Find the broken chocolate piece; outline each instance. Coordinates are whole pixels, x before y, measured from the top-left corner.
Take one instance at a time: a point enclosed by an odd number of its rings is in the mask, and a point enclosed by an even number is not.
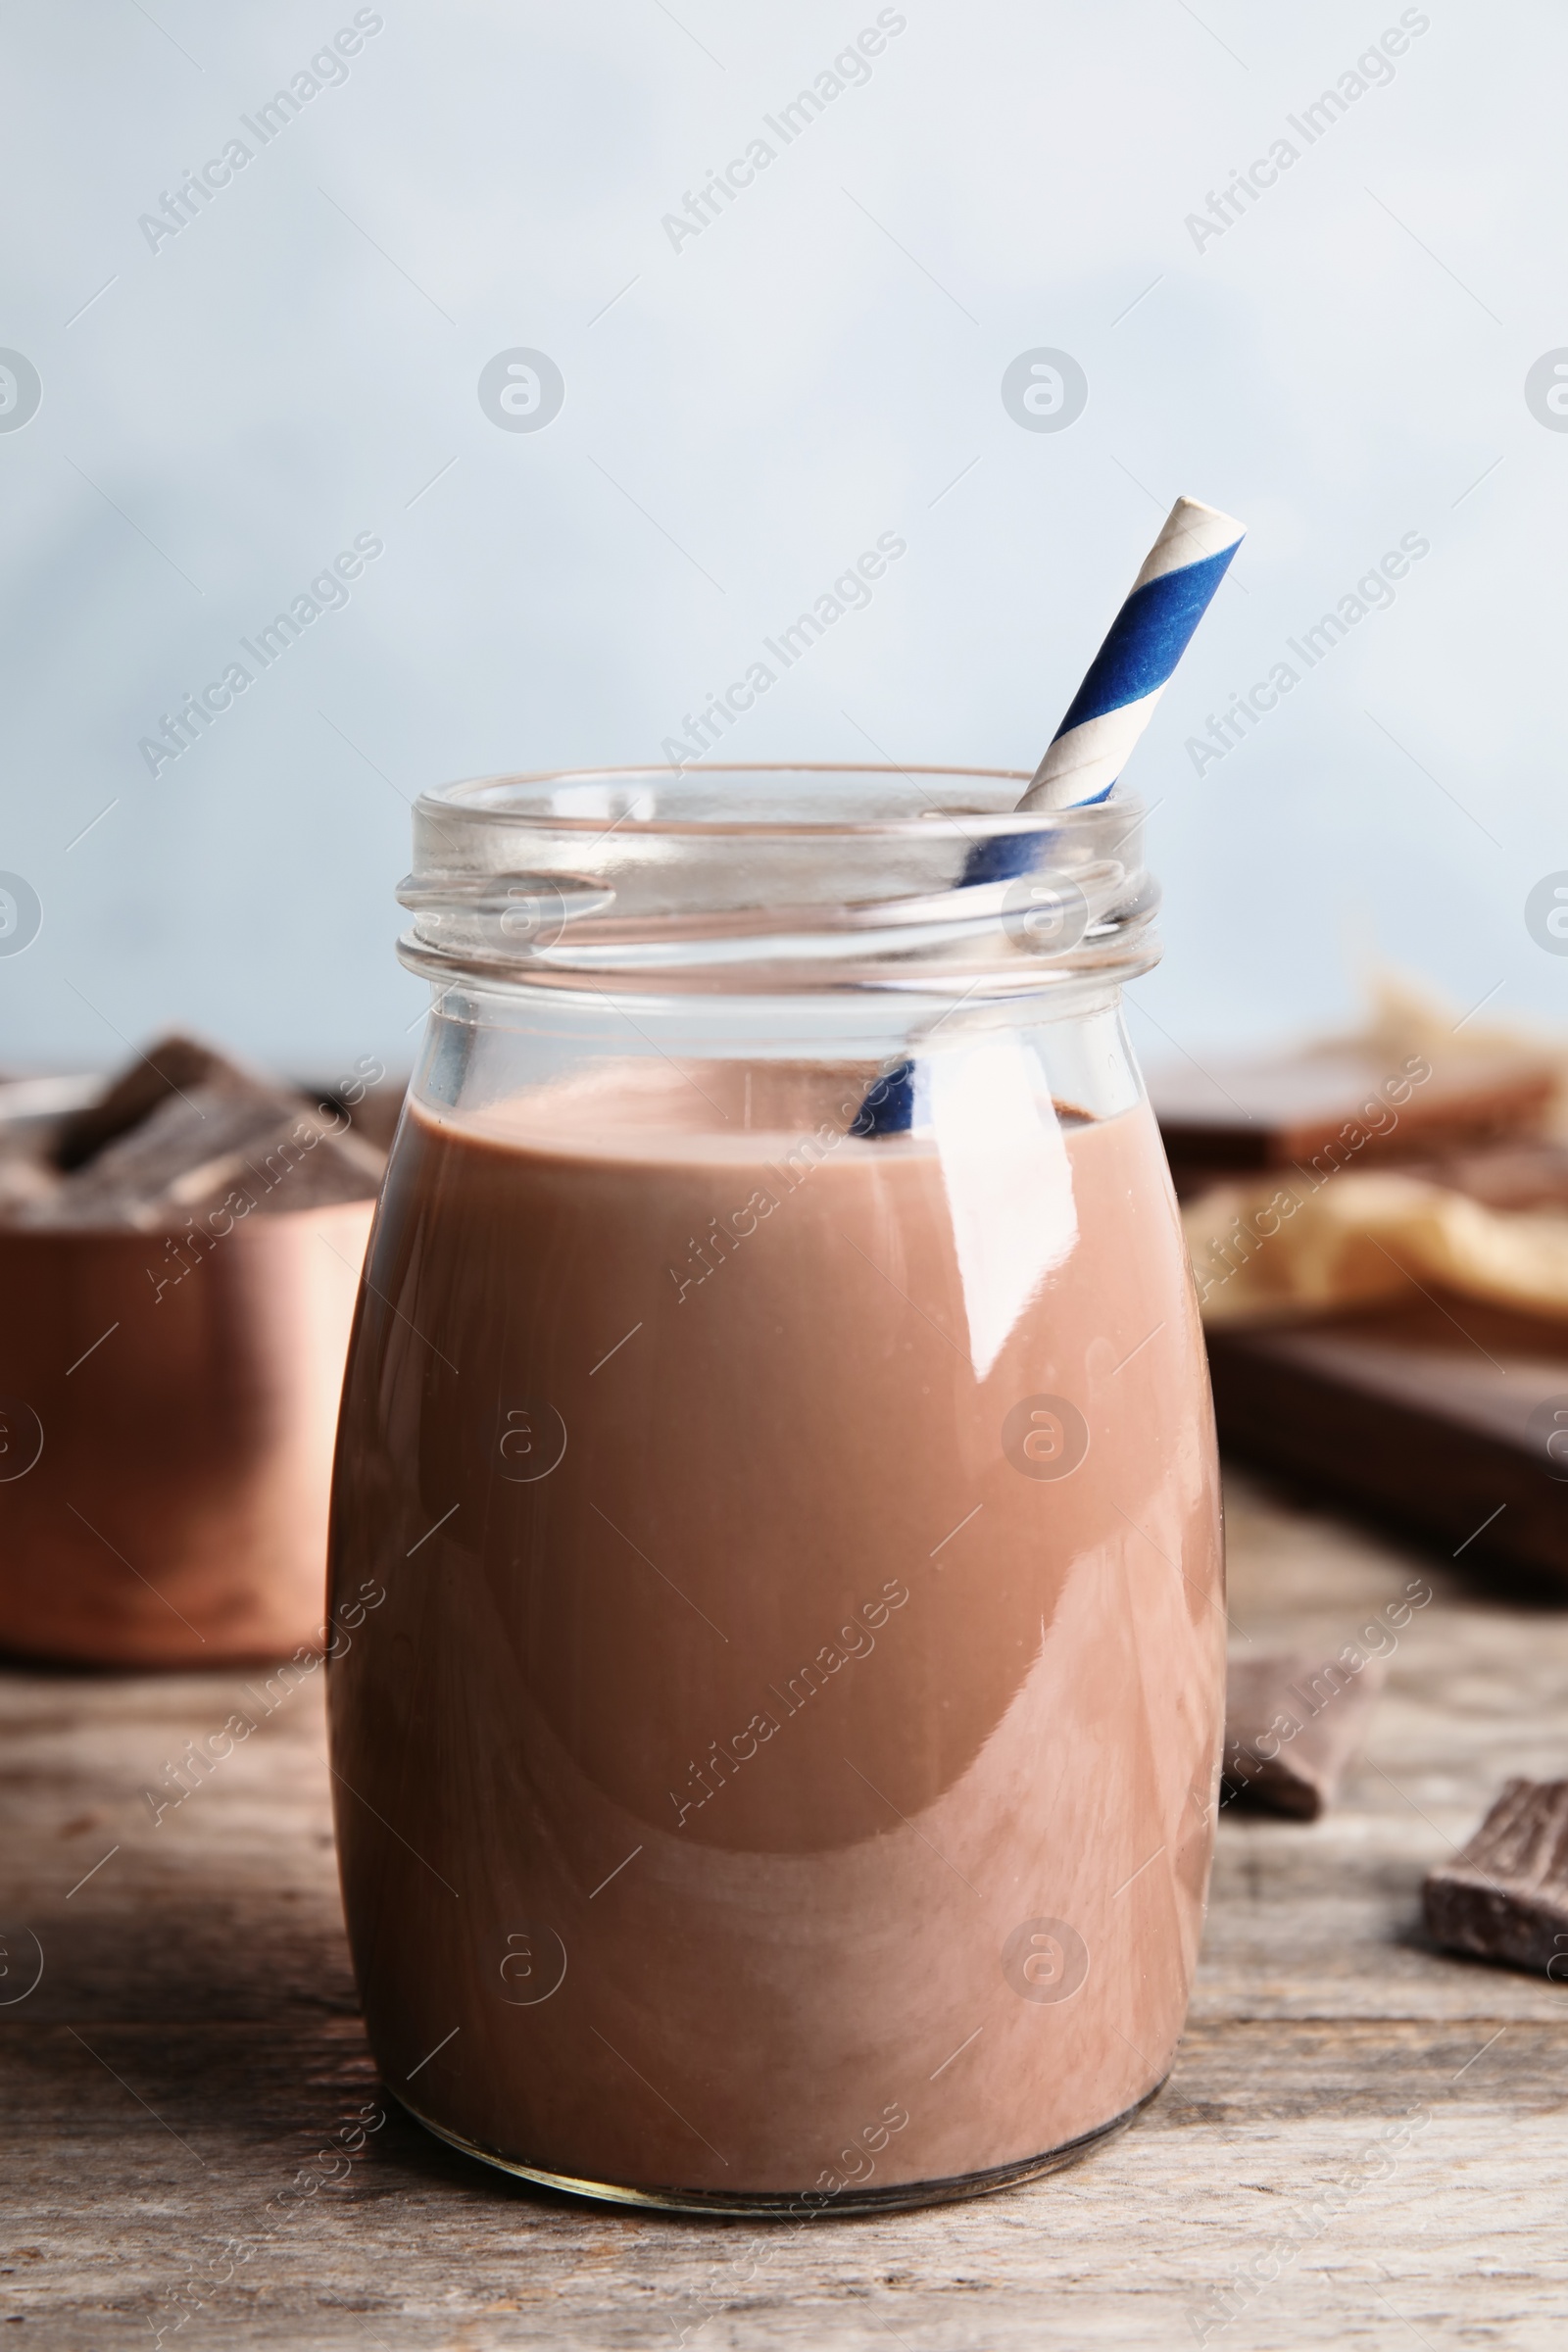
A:
[[[1430,1160],[1420,1159],[1403,1164],[1400,1173],[1464,1194],[1487,1207],[1510,1213],[1568,1208],[1568,1145],[1548,1140],[1501,1143]]]
[[[110,1084],[98,1101],[73,1108],[53,1139],[0,1126],[0,1220],[36,1229],[130,1228],[211,1240],[250,1213],[311,1208],[365,1199],[378,1190],[386,1153],[358,1129],[354,1111],[328,1092],[309,1097],[267,1081],[198,1041],[176,1034],[163,1039]]]
[[[1423,1886],[1425,1926],[1435,1941],[1451,1950],[1541,1972],[1557,1981],[1568,1981],[1568,1781],[1534,1782],[1511,1778],[1456,1860],[1431,1871]]]
[[[1225,1740],[1222,1767],[1226,1802],[1243,1801],[1300,1820],[1315,1820],[1332,1801],[1345,1771],[1360,1748],[1384,1672],[1381,1660],[1370,1656],[1353,1665],[1358,1650],[1326,1661],[1302,1652],[1273,1652],[1231,1661],[1228,1671]]]
[[[13,1221],[37,1228],[131,1226],[144,1231],[175,1231],[222,1210],[225,1232],[238,1217],[254,1212],[272,1213],[367,1198],[377,1190],[384,1157],[351,1132],[334,1105],[317,1111],[287,1094],[249,1084],[244,1094],[201,1083],[172,1095],[42,1197],[15,1207]]]
[[[197,1040],[175,1033],[162,1038],[115,1079],[98,1099],[71,1113],[62,1124],[54,1145],[54,1163],[65,1172],[78,1168],[119,1138],[131,1131],[172,1097],[187,1098],[199,1088],[214,1089],[240,1097],[273,1099],[271,1089],[232,1060]]]
[[[1204,1071],[1194,1064],[1154,1072],[1149,1087],[1179,1193],[1184,1197],[1246,1171],[1314,1167],[1322,1175],[1344,1165],[1371,1166],[1460,1152],[1496,1142],[1540,1137],[1559,1081],[1559,1067],[1544,1054],[1504,1048],[1396,1055],[1362,1041],[1331,1041],[1299,1053]]]

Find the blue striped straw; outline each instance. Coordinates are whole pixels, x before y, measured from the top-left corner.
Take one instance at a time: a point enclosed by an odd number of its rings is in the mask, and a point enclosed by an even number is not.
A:
[[[1185,496],[1177,500],[1017,808],[1023,811],[1079,807],[1107,798],[1240,546],[1245,526],[1219,511]]]
[[[1244,537],[1244,526],[1211,507],[1184,496],[1177,500],[1017,808],[1023,813],[1084,806],[1108,797]],[[977,844],[966,860],[960,887],[1011,879],[1031,869],[1036,846],[1029,836],[1005,836]]]
[[[1017,808],[1020,812],[1067,809],[1107,799],[1245,536],[1245,526],[1212,507],[1185,496],[1177,500]],[[867,1097],[851,1132],[870,1137],[909,1131],[913,1109],[913,1062],[891,1071]],[[1029,836],[1004,836],[976,844],[966,858],[959,887],[1010,880],[1032,869],[1036,844]]]

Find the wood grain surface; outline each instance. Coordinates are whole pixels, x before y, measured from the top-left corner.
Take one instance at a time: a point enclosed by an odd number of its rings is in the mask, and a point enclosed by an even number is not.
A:
[[[156,1828],[141,1791],[238,1705],[238,1676],[107,1677],[13,1669],[0,1675],[0,1759],[6,1816],[0,2034],[4,2116],[0,2316],[19,2345],[404,2348],[774,2346],[952,2352],[1095,2347],[1491,2346],[1557,2352],[1568,2338],[1568,1985],[1437,1954],[1419,1928],[1422,1872],[1462,1843],[1505,1778],[1568,1772],[1568,1608],[1405,1553],[1233,1480],[1230,1520],[1234,1643],[1393,1647],[1367,1754],[1328,1818],[1311,1825],[1224,1815],[1205,1949],[1189,2031],[1170,2086],[1137,2127],[1076,2169],[1005,2195],[885,2220],[762,2227],[597,2209],[512,2183],[437,2145],[385,2099],[362,2036],[342,1935],[326,1797],[319,1687],[308,1683]],[[1416,1579],[1432,1593],[1396,1632],[1389,1617]]]

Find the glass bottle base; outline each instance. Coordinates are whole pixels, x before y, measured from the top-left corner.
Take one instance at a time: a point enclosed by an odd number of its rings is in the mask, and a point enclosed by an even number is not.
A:
[[[600,2201],[664,2211],[773,2220],[878,2215],[1009,2189],[1074,2164],[1129,2127],[1165,2086],[1163,2078],[1144,2097],[1102,2126],[1043,2153],[966,2175],[867,2188],[847,2187],[837,2194],[820,2191],[742,2191],[664,2188],[590,2180],[524,2164],[441,2126],[395,2092],[408,2113],[428,2132],[464,2154],[510,2175],[555,2190]]]

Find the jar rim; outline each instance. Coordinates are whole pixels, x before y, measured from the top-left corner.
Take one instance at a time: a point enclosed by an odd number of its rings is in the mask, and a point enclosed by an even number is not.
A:
[[[596,788],[630,792],[635,784],[715,787],[730,778],[952,779],[960,783],[1029,785],[1032,771],[961,764],[785,760],[680,766],[652,763],[500,772],[456,780],[422,791],[414,802],[415,813],[435,822],[458,814],[464,819],[593,836],[604,830],[604,812],[577,814],[543,801],[575,791],[591,792]],[[750,842],[771,833],[789,839],[843,835],[954,837],[1056,831],[1073,810],[1021,811],[1010,803],[990,810],[932,808],[873,817],[758,815],[742,808],[727,816],[695,817],[636,812],[638,834],[661,838],[729,838]],[[536,805],[499,796],[528,793],[540,796]],[[1136,803],[1120,800],[1116,805],[1139,813]]]
[[[1158,956],[1151,925],[1159,895],[1142,861],[1143,805],[1128,797],[1066,809],[1019,811],[1023,771],[956,765],[776,760],[686,768],[644,764],[520,772],[466,779],[426,791],[414,806],[415,866],[397,893],[415,922],[399,946],[404,963],[439,983],[459,979],[531,990],[576,986],[752,992],[979,985],[1007,994],[1129,977]]]

